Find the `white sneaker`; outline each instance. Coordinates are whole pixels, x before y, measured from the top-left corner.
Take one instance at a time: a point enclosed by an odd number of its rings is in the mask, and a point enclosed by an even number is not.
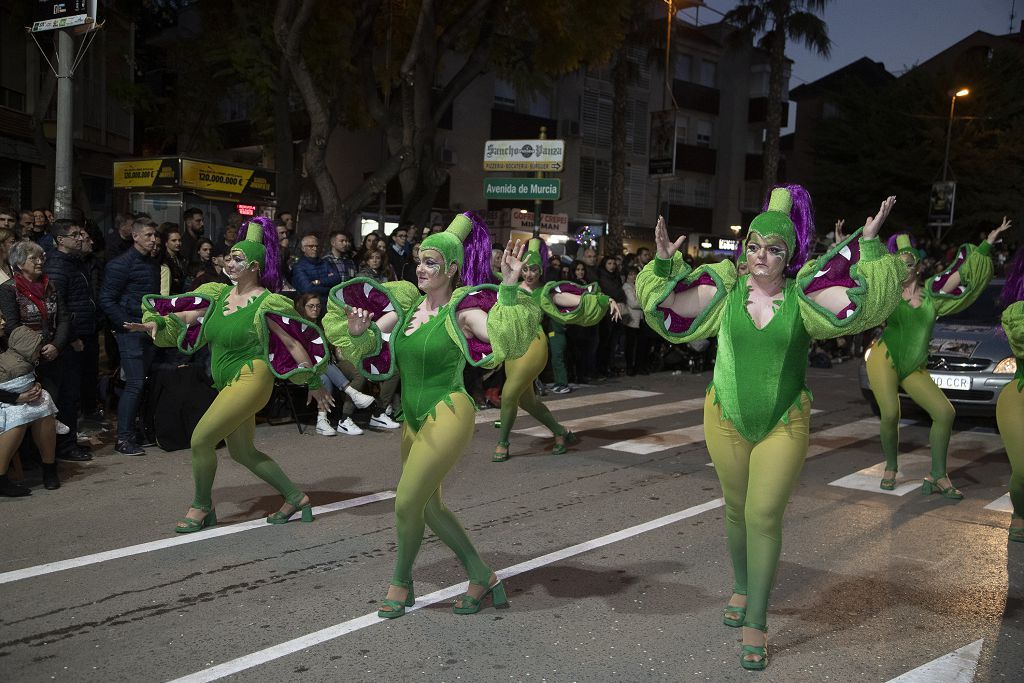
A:
[[[371,427],[375,427],[389,429],[398,429],[401,425],[393,420],[386,413],[382,413],[371,417],[369,424]]]
[[[59,420],[56,420],[56,433],[59,435],[65,435],[70,432],[70,428]]]
[[[316,424],[316,434],[323,436],[335,436],[337,432],[335,430],[331,425],[326,415],[319,415]]]
[[[350,417],[338,422],[337,432],[352,436],[361,435],[364,433],[362,429],[355,424]]]
[[[376,400],[373,396],[362,393],[355,389],[351,385],[347,385],[343,391],[351,398],[353,403],[357,408],[362,409],[371,405]]]

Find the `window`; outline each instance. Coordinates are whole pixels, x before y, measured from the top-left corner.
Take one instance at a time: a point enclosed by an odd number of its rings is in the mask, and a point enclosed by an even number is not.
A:
[[[626,218],[642,219],[644,214],[646,194],[647,170],[643,165],[627,165],[625,170],[624,213]]]
[[[647,49],[639,46],[632,45],[627,47],[627,59],[633,67],[635,78],[631,84],[632,86],[645,89],[649,87],[651,74],[650,67],[647,58]]]
[[[832,101],[827,100],[823,102],[822,109],[822,117],[826,119],[836,118],[840,115],[840,111],[838,105]]]
[[[647,102],[643,100],[627,100],[626,119],[626,152],[641,155],[647,154],[648,150],[647,143],[647,134],[649,114]]]
[[[677,115],[676,125],[677,143],[682,144],[688,144],[689,140],[688,135],[689,118],[687,116]]]
[[[582,100],[581,123],[582,135],[584,144],[599,147],[610,148],[611,142],[612,98],[610,94],[589,90],[585,90]]]
[[[749,97],[754,98],[767,97],[769,90],[769,81],[770,71],[768,65],[755,65],[751,67],[749,79],[750,88],[749,89]]]
[[[516,97],[516,92],[512,84],[501,79],[495,79],[494,90],[494,106],[500,109],[515,110],[517,100]]]
[[[668,186],[667,193],[668,203],[676,205],[685,205],[689,204],[686,191],[687,182],[685,178],[679,178],[672,182]]]
[[[697,121],[696,138],[696,145],[703,147],[710,147],[712,142],[713,128],[712,121],[701,119]]]
[[[580,157],[580,178],[578,211],[582,214],[607,214],[610,179],[610,165],[608,161],[586,157]]]
[[[707,60],[701,60],[701,66],[700,81],[701,85],[712,88],[717,87],[717,65],[715,62]]]
[[[711,207],[711,191],[710,180],[706,178],[695,178],[693,181],[694,188],[693,195],[693,205],[699,207]]]
[[[26,74],[27,70],[26,57],[26,37],[21,22],[12,17],[11,12],[6,6],[0,9],[0,105],[23,111],[26,105],[25,95],[27,91]]]
[[[679,80],[688,82],[692,82],[693,79],[692,74],[693,58],[689,55],[684,54],[676,57],[674,69],[674,77]]]
[[[529,104],[528,111],[530,115],[542,118],[551,118],[551,103],[548,96],[540,93],[535,93],[532,97]]]

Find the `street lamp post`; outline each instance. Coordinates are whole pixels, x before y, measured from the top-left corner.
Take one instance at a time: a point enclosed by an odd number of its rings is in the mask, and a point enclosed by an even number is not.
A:
[[[968,88],[961,88],[952,94],[948,123],[945,150],[943,166],[942,181],[947,182],[949,153],[950,149],[952,127],[953,123],[955,104],[957,97],[966,97],[970,92]]]

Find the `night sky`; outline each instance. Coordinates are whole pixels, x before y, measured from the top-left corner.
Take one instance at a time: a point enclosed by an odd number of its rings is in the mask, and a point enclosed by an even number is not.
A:
[[[823,14],[833,43],[831,59],[827,61],[798,45],[787,44],[787,55],[795,61],[790,87],[815,80],[864,56],[883,63],[889,71],[898,75],[914,64],[922,62],[979,29],[997,35],[1009,33],[1012,0],[832,0]],[[709,8],[725,12],[738,4],[733,0],[704,0]],[[720,14],[702,8],[699,12],[700,24],[720,21]],[[1024,14],[1024,0],[1017,0],[1013,31],[1019,31]],[[687,10],[682,15],[692,22],[695,16],[695,10]]]

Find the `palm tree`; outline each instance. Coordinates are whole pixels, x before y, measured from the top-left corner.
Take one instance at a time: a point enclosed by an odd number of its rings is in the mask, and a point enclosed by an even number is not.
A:
[[[740,4],[725,15],[725,20],[739,26],[742,33],[750,36],[761,35],[760,46],[769,52],[770,74],[764,151],[763,182],[766,189],[777,183],[783,87],[785,64],[785,48],[787,39],[798,40],[827,59],[830,55],[831,41],[828,35],[827,24],[816,14],[823,11],[829,0],[740,0]]]

